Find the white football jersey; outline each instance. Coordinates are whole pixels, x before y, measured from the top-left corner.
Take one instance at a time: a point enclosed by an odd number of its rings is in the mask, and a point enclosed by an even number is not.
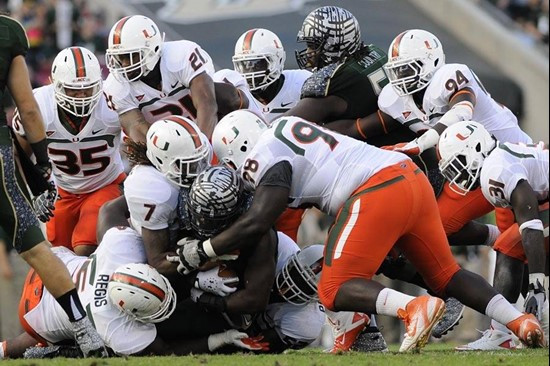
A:
[[[378,99],[378,105],[381,111],[389,115],[394,119],[407,126],[413,131],[417,133],[434,126],[446,112],[450,111],[449,102],[450,97],[463,88],[468,87],[474,91],[476,99],[472,120],[479,122],[493,135],[500,141],[519,143],[532,143],[531,138],[521,130],[516,117],[508,108],[496,102],[486,90],[475,74],[468,66],[461,64],[446,64],[436,71],[430,83],[426,88],[423,100],[422,110],[417,107],[411,95],[401,97],[397,95],[393,87],[389,84],[384,87]]]
[[[48,154],[51,160],[53,176],[56,184],[67,192],[78,194],[93,192],[113,182],[124,170],[119,150],[121,138],[121,130],[118,115],[108,108],[105,98],[101,97],[98,102],[84,127],[78,134],[74,135],[65,128],[60,122],[57,104],[55,100],[55,87],[51,84],[33,90],[45,124],[48,146]],[[20,116],[15,114],[12,126],[15,132],[21,135],[25,135],[22,125],[19,121]]]
[[[267,122],[271,122],[295,106],[299,101],[302,87],[305,81],[311,76],[311,72],[304,70],[284,70],[282,73],[284,80],[283,86],[276,96],[266,105],[254,98],[253,100],[258,109],[261,110],[262,114]]]
[[[119,115],[133,109],[139,109],[150,124],[169,115],[180,115],[194,120],[196,116],[196,111],[190,95],[190,84],[195,77],[204,72],[211,76],[215,73],[211,58],[200,46],[193,42],[185,40],[180,41],[168,42],[163,43],[160,61],[160,71],[162,79],[162,90],[154,89],[140,80],[132,82],[121,82],[115,79],[113,75],[108,76],[104,85],[104,90],[110,107],[116,111]]]
[[[88,258],[77,256],[71,251],[63,247],[57,247],[52,249],[67,267],[76,285],[80,298],[89,318],[106,344],[118,354],[129,355],[137,353],[143,350],[153,342],[157,334],[155,324],[143,324],[121,311],[108,300],[107,288],[110,277],[119,266],[131,263],[147,263],[141,237],[133,229],[126,227],[116,227],[108,230],[105,234],[101,243],[94,254]],[[67,315],[52,295],[44,289],[43,295],[38,305],[28,313],[24,317],[36,333],[49,342],[56,343],[66,340],[73,339],[72,326]]]
[[[543,144],[525,146],[521,144],[503,143],[498,143],[498,145],[489,155],[484,161],[480,177],[480,182],[483,194],[487,200],[497,207],[511,207],[511,196],[517,185],[520,180],[526,180],[530,185],[536,194],[539,201],[542,201],[548,198],[549,182],[549,150],[544,148]]]
[[[290,190],[289,207],[295,208],[313,205],[328,214],[335,215],[352,193],[377,172],[386,167],[402,161],[411,160],[405,155],[397,152],[382,150],[355,139],[331,131],[296,117],[282,117],[273,122],[272,127],[264,132],[240,169],[240,173],[245,182],[255,187],[271,167],[282,161],[288,161],[292,167],[292,182]]]
[[[245,79],[241,74],[234,70],[230,69],[222,69],[214,73],[213,78],[213,82],[220,83],[227,83],[232,85],[236,88],[240,90],[249,101],[249,105],[247,109],[251,111],[260,116],[264,115],[263,114],[261,108],[257,104],[253,96],[250,91],[248,84]]]
[[[137,165],[132,170],[124,183],[124,195],[126,199],[130,214],[131,225],[137,232],[141,234],[141,227],[151,230],[159,230],[177,226],[177,211],[179,192],[179,187],[166,178],[162,173],[152,166],[142,165]]]

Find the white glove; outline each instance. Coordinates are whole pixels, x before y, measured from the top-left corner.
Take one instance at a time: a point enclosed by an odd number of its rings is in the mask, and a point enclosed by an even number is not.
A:
[[[223,346],[228,345],[233,345],[243,349],[257,351],[265,351],[269,350],[269,343],[260,341],[264,338],[262,336],[258,337],[249,337],[247,334],[234,329],[232,329],[221,333],[215,334],[208,336],[208,345],[209,351],[213,352]]]
[[[524,304],[524,309],[526,313],[530,313],[536,316],[539,321],[542,321],[544,308],[544,304],[546,300],[546,296],[544,284],[545,277],[543,273],[537,273],[531,274],[529,276],[530,283],[528,287],[529,291]]]
[[[189,237],[181,239],[177,242],[178,248],[176,251],[177,255],[173,256],[167,255],[166,258],[169,262],[178,263],[177,271],[183,275],[187,275],[205,263],[210,259],[204,252],[202,249],[202,241]]]
[[[213,294],[224,297],[236,291],[236,287],[231,287],[227,285],[236,284],[240,281],[238,277],[220,277],[218,273],[219,269],[217,266],[207,271],[198,271],[194,283],[194,287]]]
[[[57,190],[53,182],[50,182],[50,188],[42,193],[38,196],[33,199],[33,207],[39,220],[44,223],[48,222],[54,215],[53,211],[55,210],[55,202],[58,196]]]

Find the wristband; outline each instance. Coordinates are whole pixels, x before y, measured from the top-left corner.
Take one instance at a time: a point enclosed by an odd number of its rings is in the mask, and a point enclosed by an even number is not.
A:
[[[544,227],[542,221],[539,219],[534,219],[525,222],[519,226],[519,231],[521,235],[524,229],[530,229],[540,231],[544,231]]]
[[[421,153],[430,148],[436,146],[439,140],[439,133],[434,129],[428,129],[423,135],[417,138],[417,143]]]
[[[203,242],[202,241],[202,245],[204,253],[209,257],[207,258],[213,258],[217,257],[217,255],[214,250],[211,243],[210,239],[207,240]]]
[[[539,283],[541,285],[539,286],[545,287],[545,277],[544,273],[530,273],[529,276],[529,283],[534,285],[535,288],[539,287],[538,286]]]
[[[222,313],[226,311],[227,306],[225,298],[208,293],[204,292],[197,300],[197,303],[202,305],[206,308],[213,311],[217,312]]]
[[[37,164],[48,164],[49,160],[47,150],[48,143],[46,138],[45,138],[40,141],[35,143],[31,143],[30,145],[34,154],[36,158]]]

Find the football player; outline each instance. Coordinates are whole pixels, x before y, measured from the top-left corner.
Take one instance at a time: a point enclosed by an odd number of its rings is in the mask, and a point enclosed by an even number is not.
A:
[[[228,345],[250,349],[254,346],[244,344],[243,339],[249,337],[244,333],[232,330],[196,339],[192,342],[182,339],[162,339],[157,332],[157,323],[163,322],[171,316],[176,308],[177,299],[174,291],[167,279],[150,266],[145,264],[146,258],[142,241],[138,233],[129,227],[119,226],[107,230],[96,252],[88,258],[77,256],[64,248],[54,248],[56,254],[66,265],[76,282],[81,297],[91,318],[102,339],[115,355],[179,355],[212,352],[221,347]],[[6,350],[5,357],[14,358],[21,357],[27,347],[32,347],[38,342],[44,345],[55,345],[71,339],[69,331],[68,320],[48,291],[43,289],[41,278],[31,271],[27,277],[21,302],[28,305],[20,308],[20,319],[27,333],[13,340],[4,341],[3,346]],[[69,348],[52,347],[40,348],[29,349],[25,354],[25,358],[51,358],[57,356],[78,357],[79,353]]]
[[[2,183],[0,190],[0,227],[7,233],[7,238],[21,257],[44,278],[44,285],[52,294],[69,317],[75,338],[85,356],[99,356],[106,355],[104,344],[86,315],[73,282],[63,264],[50,250],[50,244],[44,237],[29,197],[29,188],[36,197],[49,189],[48,179],[51,175],[52,169],[47,150],[47,137],[39,107],[33,95],[29,74],[25,60],[29,45],[28,39],[22,24],[0,12],[0,27],[2,31],[2,42],[0,42],[0,101],[0,172]],[[30,147],[36,158],[36,165],[30,161],[21,147],[16,142],[7,124],[5,112],[4,96],[8,89],[19,111],[22,124],[26,130]],[[0,347],[0,357],[4,348]]]
[[[548,179],[549,159],[548,148],[542,143],[535,145],[516,144],[498,141],[479,123],[471,121],[457,122],[444,131],[438,144],[441,157],[440,166],[442,172],[449,181],[453,189],[464,194],[479,187],[488,201],[496,207],[512,208],[515,218],[515,224],[511,225],[499,238],[493,247],[497,252],[497,262],[494,279],[495,288],[505,294],[510,302],[515,302],[520,294],[524,262],[527,261],[529,272],[529,292],[525,301],[525,311],[536,315],[541,322],[547,338],[548,335],[548,195],[549,183]],[[488,350],[514,347],[514,339],[506,327],[493,320],[490,329],[485,331],[481,339],[458,348],[462,350]]]
[[[229,279],[221,278],[212,278],[210,272],[219,272],[217,267],[207,272],[196,272],[195,288],[191,291],[191,298],[211,311],[227,313],[231,315],[250,314],[254,316],[252,324],[247,324],[246,332],[265,345],[263,351],[279,353],[289,348],[300,349],[314,341],[320,333],[324,320],[324,313],[317,303],[317,284],[322,266],[322,245],[312,246],[297,254],[299,249],[295,242],[282,233],[272,230],[262,237],[257,245],[242,248],[236,260],[224,262],[226,266],[236,271],[240,278],[235,278],[239,283],[237,288],[228,288],[226,284]],[[214,166],[202,172],[192,184],[187,204],[192,231],[197,238],[206,239],[215,235],[230,225],[246,210],[250,203],[250,195],[243,191],[242,183],[236,172],[229,168],[221,166]],[[209,276],[211,280],[205,281],[205,276]],[[176,256],[172,260],[179,261]]]
[[[100,65],[94,54],[84,47],[70,47],[61,51],[54,60],[51,74],[52,84],[34,90],[34,95],[37,100],[43,118],[48,140],[48,154],[53,164],[53,175],[57,188],[53,186],[35,200],[35,208],[41,221],[46,223],[48,240],[55,246],[65,246],[79,255],[87,256],[93,252],[97,246],[96,231],[97,215],[100,207],[106,202],[120,196],[120,185],[125,177],[119,149],[121,137],[121,130],[117,114],[109,109],[102,92],[102,82]],[[32,152],[25,138],[26,132],[20,121],[20,116],[16,112],[12,125],[18,136],[20,144]]]
[[[212,158],[212,148],[205,134],[200,131],[195,123],[188,119],[180,116],[171,116],[152,124],[147,133],[147,145],[135,145],[133,159],[140,163],[134,167],[124,183],[124,194],[132,227],[143,237],[148,263],[164,275],[177,275],[176,267],[165,259],[170,243],[175,243],[178,230],[189,228],[184,204],[189,187],[197,175],[209,166]],[[141,151],[141,157],[136,156]]]
[[[113,26],[109,34],[106,61],[110,74],[105,83],[105,92],[110,107],[119,114],[121,124],[126,134],[135,141],[143,142],[150,124],[168,115],[181,115],[196,121],[201,129],[209,138],[217,121],[217,113],[224,114],[241,107],[247,107],[248,103],[243,94],[229,84],[221,83],[214,85],[212,78],[214,71],[212,61],[207,52],[194,42],[185,40],[164,42],[164,35],[152,20],[141,15],[123,17]]]
[[[249,30],[242,34],[236,42],[234,54],[232,58],[234,69],[244,77],[254,98],[253,103],[259,106],[266,121],[272,121],[296,105],[300,99],[300,95],[302,87],[307,78],[311,77],[311,72],[304,70],[285,70],[284,66],[286,58],[286,53],[282,43],[277,35],[266,29],[258,28]]]
[[[384,258],[395,245],[415,266],[434,293],[444,293],[504,324],[531,348],[543,346],[544,337],[540,324],[532,314],[521,314],[480,276],[460,268],[451,254],[438,211],[433,191],[427,179],[406,155],[373,147],[367,144],[322,128],[296,117],[281,117],[258,140],[249,142],[252,149],[238,168],[243,179],[255,193],[251,208],[232,225],[221,233],[207,240],[182,239],[186,244],[178,250],[180,264],[187,273],[214,257],[228,253],[244,245],[254,245],[256,239],[266,233],[286,206],[317,205],[323,212],[336,216],[336,220],[330,231],[326,244],[323,270],[319,287],[319,294],[322,304],[331,310],[382,314],[401,318],[407,326],[407,333],[400,349],[406,351],[423,348],[434,326],[446,310],[443,300],[426,295],[415,298],[384,287],[371,280]],[[250,125],[250,119],[241,119],[236,127]],[[400,207],[397,213],[392,207]]]
[[[380,146],[394,141],[395,135],[389,140],[383,136],[393,121],[378,112],[377,99],[383,87],[389,83],[383,66],[387,60],[387,55],[383,50],[372,44],[364,44],[361,39],[361,31],[358,21],[348,10],[334,6],[323,6],[312,11],[305,19],[297,36],[297,41],[306,45],[304,50],[295,52],[299,68],[311,69],[314,74],[303,84],[300,102],[293,108],[285,113],[288,116],[297,116],[319,124],[327,124],[332,128],[347,134],[366,135],[358,124],[353,122],[358,118],[372,115],[376,124],[376,137],[370,138],[369,143]],[[414,135],[407,129],[395,124],[400,133],[400,138]],[[339,120],[346,120],[333,126],[331,124]],[[368,136],[372,133],[367,131]]]

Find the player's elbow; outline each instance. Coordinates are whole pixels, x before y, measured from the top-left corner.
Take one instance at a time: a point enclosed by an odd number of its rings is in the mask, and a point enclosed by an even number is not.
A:
[[[41,114],[38,106],[33,103],[25,103],[20,107],[18,106],[19,111],[21,119],[21,123],[22,123],[25,130],[32,129],[34,124],[41,123]]]

